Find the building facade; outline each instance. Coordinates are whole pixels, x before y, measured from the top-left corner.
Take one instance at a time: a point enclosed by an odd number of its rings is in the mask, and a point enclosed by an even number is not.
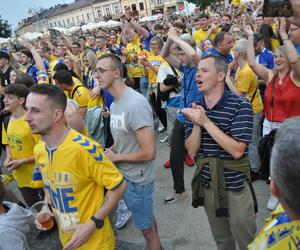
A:
[[[183,4],[181,0],[75,0],[75,2],[68,4],[60,4],[43,11],[43,12],[22,20],[16,30],[16,34],[23,34],[27,32],[43,32],[56,27],[69,28],[73,26],[80,26],[89,23],[93,23],[105,20],[118,20],[121,13],[124,13],[125,6],[130,6],[132,11],[137,11],[140,17],[162,14],[167,10],[171,10],[171,13],[182,9]]]

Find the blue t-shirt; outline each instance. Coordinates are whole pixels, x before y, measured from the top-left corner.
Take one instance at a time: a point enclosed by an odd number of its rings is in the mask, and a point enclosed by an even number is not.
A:
[[[233,61],[233,57],[230,53],[226,55],[221,54],[220,52],[213,47],[214,48],[209,49],[206,51],[202,53],[201,58],[203,58],[209,55],[216,55],[221,57],[224,58],[224,59],[226,62],[228,64]]]
[[[191,67],[180,65],[179,71],[183,72],[183,77],[181,85],[180,106],[180,111],[177,115],[176,119],[183,123],[185,122],[185,116],[181,113],[181,109],[191,106],[192,103],[200,99],[202,95],[202,93],[200,92],[196,83],[195,76],[197,69],[196,67]]]
[[[298,54],[299,56],[300,54],[300,45],[294,45]]]
[[[258,63],[269,69],[273,69],[274,67],[274,54],[269,49],[265,48],[264,48],[261,53],[257,55],[258,61]]]
[[[154,36],[155,35],[151,32],[149,32],[149,36],[147,38],[140,40],[141,45],[142,43],[142,48],[140,49],[147,49],[145,50],[150,51],[150,42],[151,40]]]
[[[37,67],[31,64],[28,68],[26,72],[26,74],[30,75],[34,80],[35,84],[36,83],[38,82],[37,78],[38,72],[39,71]]]

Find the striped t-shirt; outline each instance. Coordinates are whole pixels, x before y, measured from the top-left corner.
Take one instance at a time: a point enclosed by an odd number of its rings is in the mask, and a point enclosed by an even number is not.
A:
[[[251,141],[253,122],[253,112],[250,103],[245,98],[237,96],[226,90],[225,91],[223,96],[219,101],[212,109],[208,109],[205,103],[204,95],[199,102],[196,102],[197,105],[201,105],[205,110],[208,117],[213,123],[225,133],[236,140],[246,143],[247,147],[244,154],[248,154],[248,145]],[[201,141],[201,145],[197,157],[217,157],[223,159],[233,159],[233,157],[220,146],[202,126]],[[237,192],[242,190],[244,187],[245,175],[241,172],[224,168],[224,172],[226,187],[227,191],[233,191]],[[210,169],[209,166],[204,166],[201,172],[201,176],[204,186],[208,186],[211,181]],[[193,123],[186,120],[185,127],[185,135],[186,139],[191,133],[193,128]]]

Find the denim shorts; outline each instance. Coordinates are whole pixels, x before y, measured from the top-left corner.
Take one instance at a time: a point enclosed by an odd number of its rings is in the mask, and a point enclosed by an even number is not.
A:
[[[154,185],[154,181],[150,183],[145,185],[141,185],[133,183],[126,179],[127,184],[127,188],[123,195],[124,200],[128,208],[132,214],[132,218],[134,222],[136,228],[140,230],[145,230],[150,228],[153,224],[153,199]]]

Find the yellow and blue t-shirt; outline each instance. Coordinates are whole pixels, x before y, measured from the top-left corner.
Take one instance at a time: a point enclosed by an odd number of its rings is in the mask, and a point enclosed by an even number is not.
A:
[[[31,130],[23,116],[17,120],[10,118],[6,132],[4,126],[2,126],[2,143],[9,146],[12,160],[19,160],[27,158],[33,157],[33,149],[40,139],[40,136],[32,134]],[[34,163],[27,163],[20,166],[19,168],[12,171],[13,175],[17,182],[20,188],[26,187],[35,188],[43,187],[42,183],[33,182],[32,179],[34,171]]]
[[[249,250],[257,250],[261,249],[268,250],[281,250],[285,249],[294,250],[298,250],[300,243],[300,220],[291,220],[284,210],[281,205],[278,205],[277,209],[274,211],[263,228],[252,243],[248,247]]]
[[[65,232],[64,230],[75,224],[81,224],[87,222],[96,212],[101,206],[104,200],[104,189],[112,190],[118,187],[123,181],[123,176],[109,159],[104,155],[103,150],[98,143],[71,129],[65,140],[60,144],[58,148],[52,149],[47,148],[45,142],[41,141],[34,149],[34,154],[36,161],[36,165],[45,184],[45,189],[50,199],[50,203],[59,227],[59,234],[63,247],[72,237],[73,232]],[[90,237],[79,249],[114,249],[114,234],[109,221],[108,217],[104,219],[104,226],[100,230],[96,230]]]

